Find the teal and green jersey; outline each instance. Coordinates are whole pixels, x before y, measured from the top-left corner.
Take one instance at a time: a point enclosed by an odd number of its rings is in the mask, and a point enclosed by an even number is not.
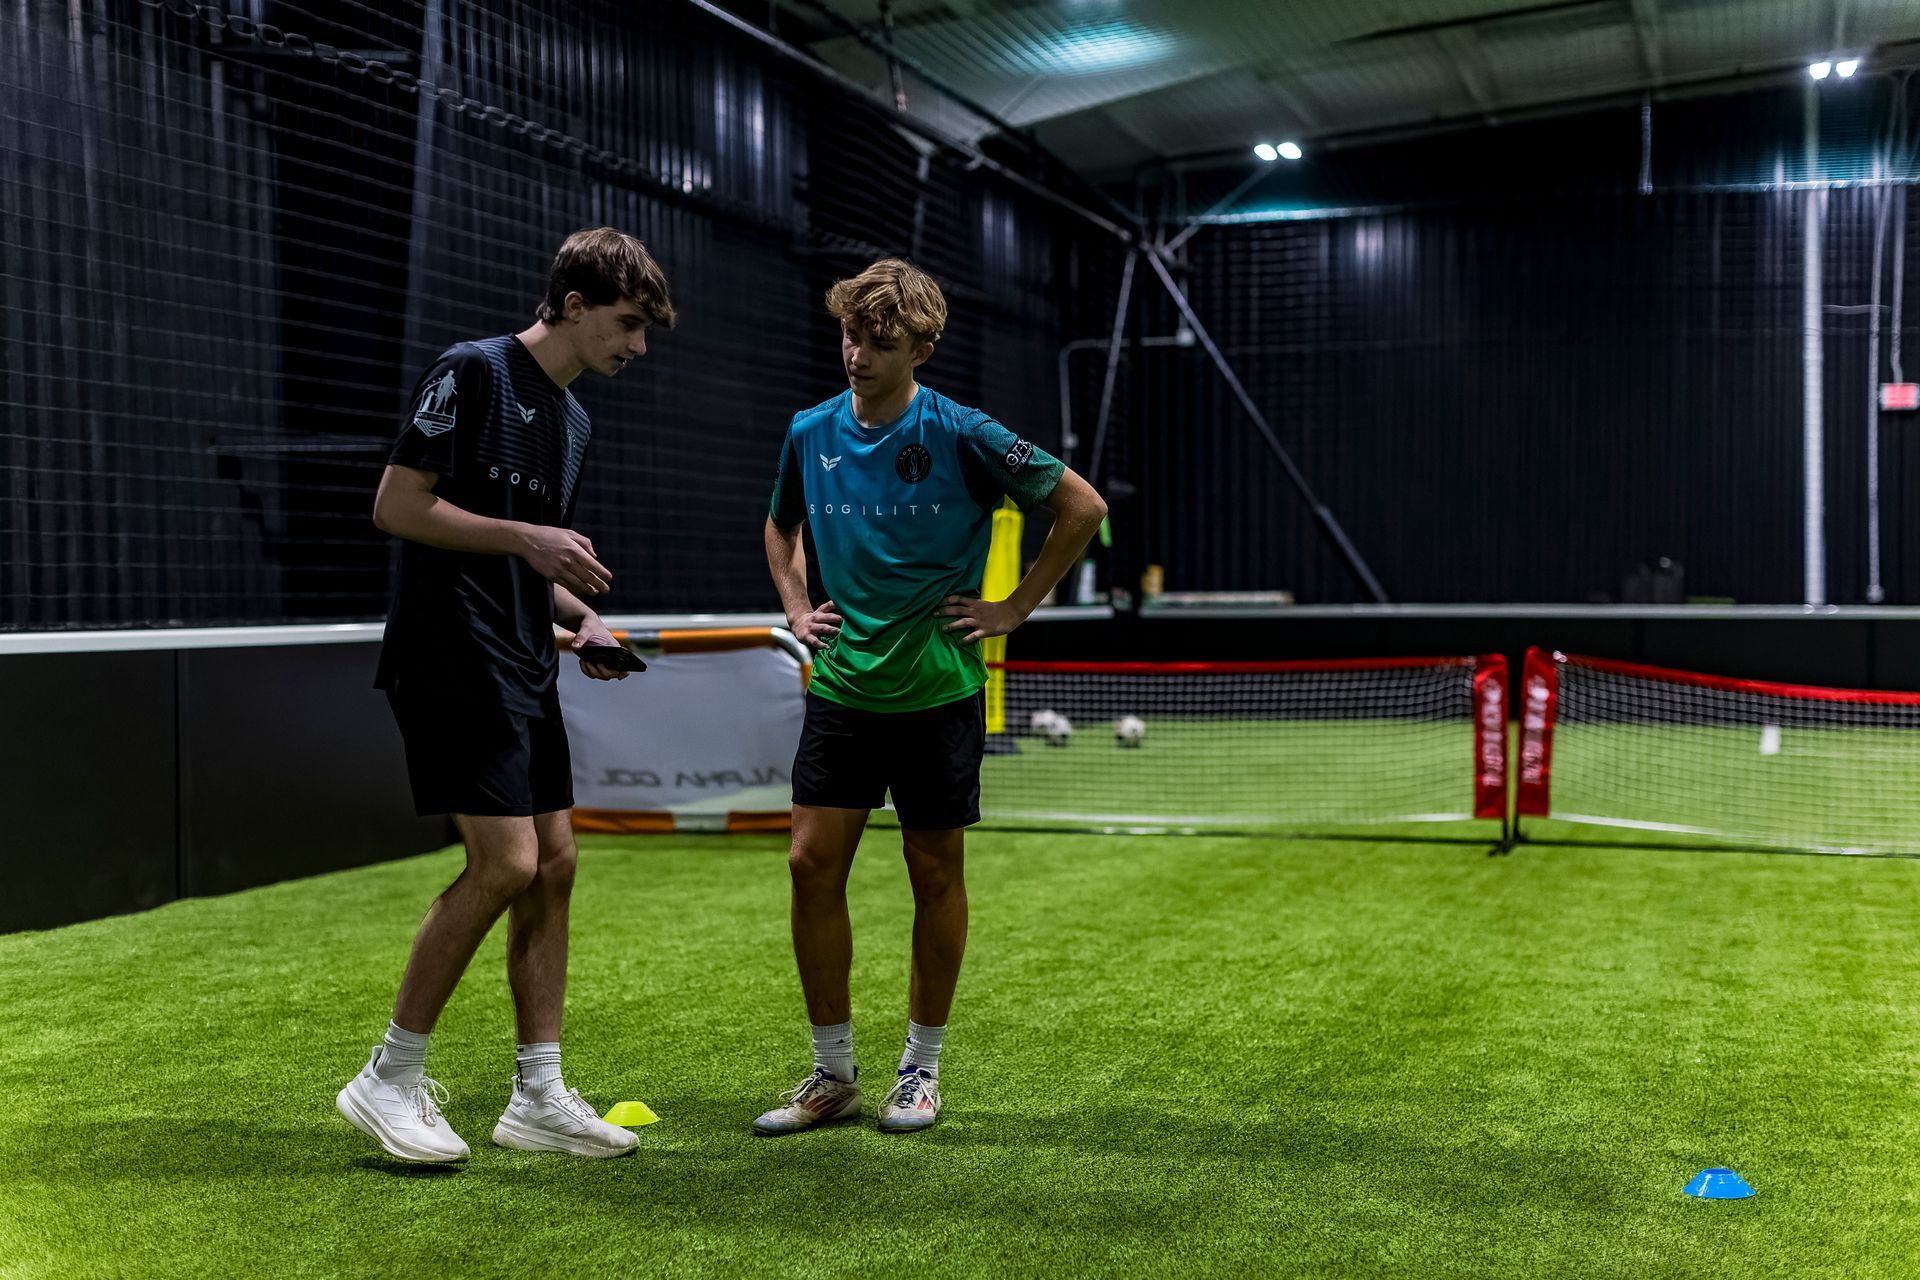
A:
[[[966,698],[985,683],[986,670],[976,647],[945,631],[938,610],[948,595],[978,596],[989,547],[992,513],[1005,495],[1029,509],[1049,498],[1064,472],[1062,463],[985,414],[921,386],[900,419],[867,429],[853,415],[851,390],[794,417],[782,450],[769,514],[782,530],[810,522],[823,586],[844,619],[838,638],[815,658],[812,692],[853,708],[884,712],[914,712]]]

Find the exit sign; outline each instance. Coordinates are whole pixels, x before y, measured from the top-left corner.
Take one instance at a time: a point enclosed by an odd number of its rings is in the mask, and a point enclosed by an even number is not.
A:
[[[1920,383],[1902,382],[1882,384],[1880,388],[1880,408],[1884,411],[1915,410],[1920,407]]]

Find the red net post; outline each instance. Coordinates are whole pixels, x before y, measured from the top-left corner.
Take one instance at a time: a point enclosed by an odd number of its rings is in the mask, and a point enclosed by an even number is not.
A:
[[[1504,835],[1507,813],[1508,667],[1504,654],[1488,654],[1477,658],[1474,679],[1476,733],[1474,763],[1475,789],[1475,814],[1477,818],[1499,820]]]
[[[1516,815],[1543,817],[1549,814],[1553,736],[1558,690],[1558,655],[1535,647],[1528,650],[1523,667],[1519,771],[1516,800]]]

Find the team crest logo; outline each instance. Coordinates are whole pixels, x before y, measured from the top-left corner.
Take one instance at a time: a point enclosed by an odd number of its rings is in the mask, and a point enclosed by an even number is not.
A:
[[[1034,445],[1024,440],[1016,440],[1004,456],[1005,465],[1010,474],[1017,474],[1030,460],[1034,451]]]
[[[452,373],[448,370],[440,379],[429,385],[423,394],[413,419],[413,426],[430,438],[454,428],[456,419],[456,384]]]
[[[906,483],[918,483],[928,475],[931,469],[932,459],[928,450],[917,442],[904,447],[896,457],[896,474]]]
[[[519,411],[524,421],[530,423],[536,415],[536,409],[529,407],[521,407]]]
[[[842,461],[842,456],[838,455],[831,457],[822,454],[818,456],[825,470],[831,471]]]

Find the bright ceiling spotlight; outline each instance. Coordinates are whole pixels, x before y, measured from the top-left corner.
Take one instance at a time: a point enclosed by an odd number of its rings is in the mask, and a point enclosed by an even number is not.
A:
[[[1843,78],[1850,78],[1859,70],[1860,60],[1855,58],[1840,61],[1836,64],[1835,69],[1838,75]]]
[[[1253,147],[1254,153],[1260,161],[1270,163],[1277,159],[1280,153],[1272,144],[1265,142],[1260,142]]]
[[[1833,64],[1827,60],[1811,63],[1808,69],[1811,77],[1816,80],[1823,80],[1828,77],[1833,69]]]
[[[1290,141],[1280,143],[1277,149],[1277,154],[1291,161],[1299,161],[1303,155],[1302,149],[1297,143]]]

